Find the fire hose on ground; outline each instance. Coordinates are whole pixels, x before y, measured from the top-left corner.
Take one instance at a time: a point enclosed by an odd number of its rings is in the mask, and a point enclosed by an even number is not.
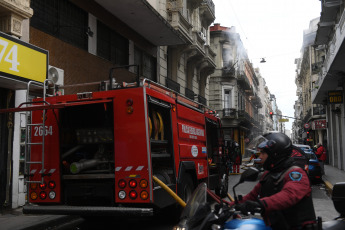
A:
[[[184,208],[186,205],[186,203],[173,191],[164,183],[155,176],[153,176],[153,180],[165,190]],[[211,191],[212,190],[207,189],[207,193],[218,203],[224,202],[225,203],[230,204],[230,202],[225,200],[223,200],[218,196]],[[231,201],[235,201],[234,200],[228,192],[228,197]]]

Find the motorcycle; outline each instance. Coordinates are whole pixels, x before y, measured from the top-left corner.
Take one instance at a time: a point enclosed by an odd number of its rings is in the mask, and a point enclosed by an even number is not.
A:
[[[240,213],[230,206],[230,202],[223,200],[218,197],[208,189],[206,184],[202,183],[197,188],[188,202],[181,215],[178,225],[174,227],[174,230],[241,230],[272,230],[270,227],[265,225],[264,221],[260,218],[256,217],[255,213],[258,214],[262,211],[258,209],[252,216],[242,217],[238,214]],[[340,213],[340,216],[331,221],[323,222],[320,216],[318,219],[317,230],[345,230],[345,182],[334,184],[332,195],[332,198],[335,209]],[[235,198],[235,203],[238,199],[236,194],[235,187],[246,181],[252,181],[256,179],[260,171],[258,169],[251,167],[243,172],[238,183],[233,187],[233,191]],[[207,197],[209,194],[217,203],[212,210],[211,204],[207,202]]]
[[[323,227],[319,229],[328,230],[344,230],[345,228],[345,182],[338,182],[340,183],[336,183],[333,187],[332,194],[332,199],[334,206],[336,210],[340,215],[333,220],[325,222],[322,222],[320,217],[319,223],[321,222]]]
[[[246,229],[257,230],[272,230],[268,225],[267,227],[262,219],[254,217],[246,218],[242,218],[234,208],[229,206],[229,201],[222,200],[209,190],[208,191],[207,186],[205,183],[201,183],[194,192],[182,213],[178,225],[174,227],[174,230],[204,230],[209,229],[216,230],[242,230]],[[239,181],[233,188],[234,195],[236,200],[238,199],[235,190],[236,186],[246,181],[252,181],[256,179],[260,171],[258,169],[250,167],[242,173]],[[207,201],[207,194],[217,201],[217,203],[212,210],[211,205]],[[260,213],[261,210],[257,209],[256,213]]]

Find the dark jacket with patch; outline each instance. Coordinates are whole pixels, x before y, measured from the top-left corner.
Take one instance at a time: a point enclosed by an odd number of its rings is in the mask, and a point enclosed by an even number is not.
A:
[[[279,167],[277,167],[270,171],[266,171],[261,178],[260,181],[249,194],[244,197],[242,202],[249,200],[255,200],[259,199],[265,207],[265,212],[263,215],[266,224],[271,225],[275,229],[292,229],[298,226],[302,226],[306,224],[315,222],[315,213],[312,201],[310,183],[306,172],[302,168],[295,166],[291,160],[288,160]]]

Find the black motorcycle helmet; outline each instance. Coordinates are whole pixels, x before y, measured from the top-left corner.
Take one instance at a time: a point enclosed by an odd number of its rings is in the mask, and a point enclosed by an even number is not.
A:
[[[264,169],[269,170],[273,168],[280,163],[286,159],[290,157],[292,150],[292,144],[291,140],[288,136],[283,133],[277,132],[270,132],[272,133],[267,133],[263,135],[264,139],[257,147],[259,149],[268,154],[268,157],[263,165]]]

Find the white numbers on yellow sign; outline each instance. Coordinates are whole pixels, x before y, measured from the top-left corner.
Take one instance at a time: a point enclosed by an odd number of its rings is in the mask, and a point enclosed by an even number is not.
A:
[[[18,61],[18,46],[16,45],[12,45],[12,47],[9,47],[9,43],[7,41],[3,40],[0,39],[0,44],[2,47],[1,51],[0,52],[0,63],[4,61],[10,63],[11,63],[11,68],[8,68],[13,71],[19,72],[18,67],[18,66],[20,63]]]

